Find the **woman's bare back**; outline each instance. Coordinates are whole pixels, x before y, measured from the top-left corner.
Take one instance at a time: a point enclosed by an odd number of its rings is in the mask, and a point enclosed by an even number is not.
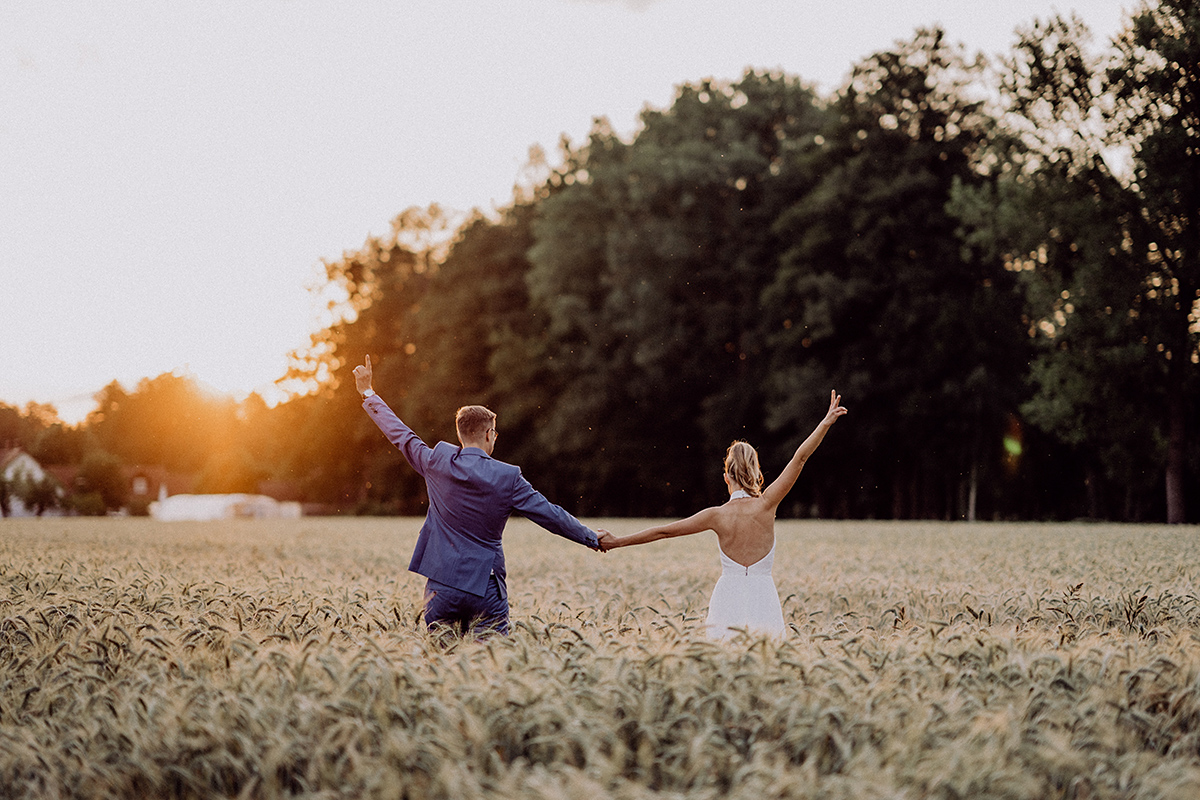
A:
[[[743,497],[731,499],[723,505],[716,508],[712,528],[717,534],[721,550],[730,558],[744,566],[749,566],[759,561],[770,552],[775,543],[774,523],[776,507],[761,497]]]
[[[756,497],[749,495],[747,485],[742,478],[735,478],[726,464],[725,481],[733,496],[723,505],[706,508],[685,519],[650,527],[625,537],[615,537],[606,531],[601,531],[600,548],[606,551],[613,548],[646,543],[672,537],[693,534],[712,529],[717,533],[721,550],[729,558],[747,567],[759,562],[769,553],[775,544],[774,521],[777,508],[795,483],[808,458],[816,449],[833,423],[847,411],[840,404],[840,395],[831,390],[830,405],[825,417],[797,449],[778,477]],[[761,486],[762,476],[754,466],[757,478],[751,482]]]

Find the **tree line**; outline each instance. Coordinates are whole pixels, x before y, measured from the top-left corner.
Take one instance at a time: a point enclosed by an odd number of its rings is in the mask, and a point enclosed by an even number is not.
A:
[[[925,30],[856,64],[841,89],[825,97],[793,75],[749,70],[736,81],[703,80],[679,86],[670,108],[644,111],[637,134],[622,139],[600,118],[584,143],[563,141],[556,161],[531,153],[530,180],[506,207],[459,221],[436,206],[400,213],[389,232],[325,264],[333,322],[296,355],[286,383],[302,391],[277,407],[203,398],[184,379],[163,375],[128,392],[114,383],[99,394],[97,410],[77,429],[44,425],[40,436],[86,439],[116,458],[194,471],[211,490],[232,490],[270,478],[295,482],[307,497],[350,512],[420,513],[424,487],[360,409],[350,370],[370,353],[380,394],[425,440],[453,439],[453,412],[460,404],[483,403],[499,413],[498,457],[516,463],[551,499],[582,515],[682,515],[722,499],[721,456],[733,438],[757,445],[767,474],[775,473],[820,417],[831,387],[840,391],[851,414],[811,465],[781,514],[846,518],[1195,520],[1199,517],[1200,207],[1200,12],[1189,0],[1163,0],[1137,9],[1113,42],[1095,47],[1081,22],[1055,17],[1026,25],[1008,55],[991,63],[950,43],[940,29]]]

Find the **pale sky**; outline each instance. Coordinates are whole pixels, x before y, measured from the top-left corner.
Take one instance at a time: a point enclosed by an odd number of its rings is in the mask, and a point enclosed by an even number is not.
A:
[[[553,157],[562,134],[582,142],[595,117],[605,116],[622,136],[634,134],[641,109],[669,107],[676,85],[705,78],[737,79],[747,67],[784,70],[829,93],[841,84],[852,64],[925,26],[940,22],[951,40],[992,55],[1010,50],[1014,28],[1056,11],[1080,15],[1101,44],[1119,29],[1133,0],[852,0],[818,3],[801,0],[328,0],[141,0],[0,0],[0,401],[53,403],[67,421],[77,421],[95,406],[91,396],[114,378],[130,389],[141,378],[174,371],[240,397],[254,389],[267,393],[286,368],[288,351],[304,347],[319,324],[319,305],[307,290],[319,280],[320,264],[389,231],[389,221],[408,206],[438,203],[453,210],[506,206],[531,146],[540,145]]]

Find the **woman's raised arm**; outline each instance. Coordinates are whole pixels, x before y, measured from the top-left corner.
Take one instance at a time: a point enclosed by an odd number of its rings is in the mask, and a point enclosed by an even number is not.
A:
[[[840,405],[840,395],[831,389],[831,402],[826,415],[809,436],[804,440],[780,475],[763,491],[762,496],[773,508],[778,506],[797,480],[806,462],[820,444],[829,429],[839,417],[847,413],[847,409]]]

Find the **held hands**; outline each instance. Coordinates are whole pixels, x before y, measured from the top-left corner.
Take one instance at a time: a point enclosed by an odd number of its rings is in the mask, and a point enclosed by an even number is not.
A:
[[[831,400],[829,408],[825,417],[821,422],[826,428],[831,427],[836,420],[841,416],[847,413],[847,409],[840,405],[840,395],[837,395],[835,390],[831,390]]]
[[[603,529],[598,529],[598,535],[599,550],[605,553],[617,546],[617,537],[608,531]]]
[[[353,370],[357,390],[361,395],[372,388],[372,378],[373,372],[370,357],[368,354],[365,358],[365,364],[361,366],[356,366]]]

